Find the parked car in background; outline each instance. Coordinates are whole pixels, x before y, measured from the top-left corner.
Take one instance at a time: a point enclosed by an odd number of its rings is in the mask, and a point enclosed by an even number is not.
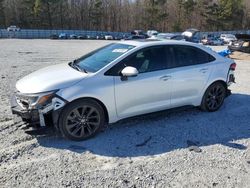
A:
[[[71,39],[77,39],[79,37],[75,34],[70,34],[69,37]]]
[[[218,37],[216,37],[213,35],[206,35],[202,37],[201,43],[204,45],[224,45],[224,41]]]
[[[156,36],[158,35],[158,31],[154,30],[149,30],[148,29],[147,34],[149,37]]]
[[[149,38],[149,37],[146,33],[145,34],[143,30],[133,30],[132,32],[131,30],[131,35],[134,36],[134,35],[139,36],[144,36],[144,38]]]
[[[82,39],[80,40],[87,39],[87,35],[79,35],[78,34],[77,39]]]
[[[97,36],[94,34],[88,34],[87,37],[87,39],[91,40],[95,40]]]
[[[110,44],[87,54],[71,62],[50,66],[37,71],[19,80],[16,84],[16,92],[13,97],[11,103],[12,112],[22,117],[25,122],[46,126],[48,122],[52,123],[60,133],[67,138],[78,141],[90,138],[95,135],[105,126],[110,123],[114,123],[122,119],[134,116],[182,106],[199,106],[203,111],[213,112],[219,110],[223,104],[224,100],[230,93],[228,86],[234,82],[234,72],[236,65],[233,60],[223,57],[205,46],[195,44],[183,41],[169,40],[162,41],[148,40],[142,40],[140,41],[124,41],[117,43]]]
[[[185,37],[183,35],[170,33],[160,33],[156,36],[151,37],[152,39],[167,40],[181,40],[185,41]]]
[[[188,29],[181,34],[184,36],[185,40],[191,42],[195,43],[199,43],[200,41],[200,37],[201,39],[200,35],[200,31],[196,29],[193,28],[189,29]]]
[[[218,46],[219,44],[220,46],[224,45],[224,41],[218,37],[214,37],[212,40],[212,45]]]
[[[173,36],[169,39],[174,40],[179,40],[186,41],[185,37],[182,35],[177,34]]]
[[[51,36],[50,34],[50,39],[59,39],[59,35],[57,34],[52,34]]]
[[[105,35],[103,34],[97,34],[96,38],[97,40],[101,40],[105,39]]]
[[[232,34],[222,34],[220,35],[220,39],[222,39],[223,40],[225,44],[230,44],[235,41],[237,40],[236,36]]]
[[[20,28],[14,25],[12,25],[8,27],[7,30],[9,32],[15,32],[20,31]]]
[[[106,36],[105,34],[105,40],[113,40],[113,36],[111,34],[107,34]]]
[[[143,35],[130,35],[132,36],[128,36],[127,38],[121,39],[124,40],[134,40],[145,39],[147,38]]]
[[[133,30],[132,32],[131,30],[131,35],[143,35],[144,34],[143,30]]]
[[[158,35],[156,36],[152,36],[151,39],[158,39],[162,40],[166,39],[170,39],[174,34],[170,33],[158,33]]]
[[[237,40],[232,42],[228,47],[231,51],[239,51],[247,53],[250,53],[250,35],[244,34],[239,34],[237,35],[236,36]]]
[[[69,37],[69,35],[65,33],[60,33],[59,35],[59,39],[68,39]]]

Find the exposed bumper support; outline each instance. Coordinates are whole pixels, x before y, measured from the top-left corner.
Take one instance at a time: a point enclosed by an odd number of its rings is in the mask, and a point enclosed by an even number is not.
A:
[[[55,113],[53,112],[59,112],[60,110],[67,102],[59,97],[54,97],[49,105],[42,107],[38,109],[25,109],[23,108],[17,103],[16,98],[14,95],[11,100],[11,107],[12,113],[17,115],[19,116],[25,121],[31,124],[31,125],[35,125],[40,124],[41,127],[46,126],[45,121],[45,115],[52,113],[53,119],[53,123],[57,122],[57,120],[59,116],[59,114],[56,116],[54,116]]]

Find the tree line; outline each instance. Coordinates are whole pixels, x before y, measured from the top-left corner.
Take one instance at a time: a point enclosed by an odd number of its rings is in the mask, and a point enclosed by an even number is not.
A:
[[[5,28],[11,25],[16,25],[22,28],[31,29],[74,29],[112,31],[129,31],[134,29],[153,30],[158,30],[164,32],[175,32],[182,31],[188,28],[196,28],[205,31],[234,30],[250,29],[250,0],[0,0],[0,28]]]

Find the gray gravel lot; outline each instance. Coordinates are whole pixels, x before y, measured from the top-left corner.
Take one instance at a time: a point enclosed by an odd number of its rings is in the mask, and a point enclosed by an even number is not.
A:
[[[37,131],[26,129],[24,124],[17,118],[12,116],[10,110],[9,98],[14,90],[15,82],[26,74],[43,67],[53,64],[67,62],[80,56],[91,50],[108,43],[107,41],[47,40],[0,40],[0,98],[0,187],[237,187],[242,188],[250,185],[250,71],[250,57],[247,56],[248,60],[237,60],[236,84],[232,86],[232,94],[218,112],[210,113],[202,112],[195,108],[165,111],[124,120],[113,125],[93,139],[82,142],[74,142],[63,139],[59,136],[55,135],[53,129]],[[192,149],[200,149],[200,152],[190,151]],[[225,47],[216,47],[217,51]]]

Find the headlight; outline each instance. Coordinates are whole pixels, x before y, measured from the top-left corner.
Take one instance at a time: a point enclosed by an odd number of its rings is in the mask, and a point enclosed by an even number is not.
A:
[[[20,94],[22,93],[17,94],[17,102],[22,106],[28,109],[36,108],[38,107],[45,106],[51,102],[55,94],[58,90],[55,91],[47,92],[35,94]]]

